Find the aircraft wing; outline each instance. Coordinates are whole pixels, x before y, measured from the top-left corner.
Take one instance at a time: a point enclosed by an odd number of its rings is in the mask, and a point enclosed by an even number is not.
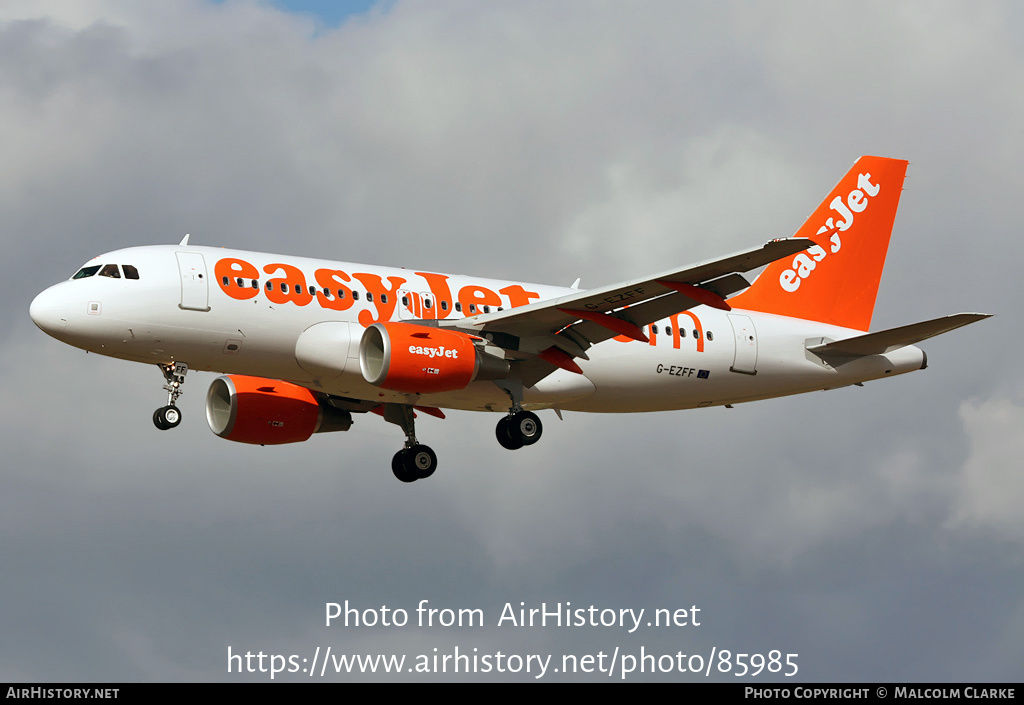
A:
[[[453,328],[488,339],[494,345],[504,350],[507,358],[536,362],[539,355],[545,363],[526,377],[526,384],[541,378],[557,367],[573,369],[572,357],[587,359],[586,348],[622,333],[639,340],[647,340],[641,329],[650,323],[702,304],[728,309],[724,298],[748,287],[750,283],[738,273],[750,271],[801,251],[815,243],[805,238],[790,238],[770,241],[764,245],[721,258],[604,287],[577,292],[508,310],[438,321],[436,325]]]

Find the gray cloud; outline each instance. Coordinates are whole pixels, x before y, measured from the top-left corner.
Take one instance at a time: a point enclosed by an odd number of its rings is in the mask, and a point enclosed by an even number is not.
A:
[[[1021,379],[1005,351],[1019,349],[1019,280],[1007,263],[1020,260],[1015,194],[1021,150],[1021,16],[1012,4],[733,5],[560,3],[467,5],[405,1],[332,30],[253,4],[96,2],[7,3],[0,10],[0,198],[9,262],[4,292],[0,432],[7,461],[0,490],[5,566],[4,632],[0,676],[9,680],[227,680],[227,648],[307,653],[319,645],[354,651],[425,652],[439,648],[578,653],[644,647],[664,653],[779,649],[800,653],[800,676],[812,680],[1017,680],[1021,647],[1019,473],[1015,465]],[[491,417],[458,412],[419,425],[442,460],[432,480],[400,487],[386,467],[402,435],[378,418],[359,418],[351,431],[284,448],[245,448],[213,437],[201,418],[208,375],[191,374],[182,401],[186,422],[171,435],[157,432],[148,418],[163,396],[157,370],[74,351],[40,334],[25,316],[31,296],[101,251],[192,236],[193,242],[563,284],[597,285],[739,249],[792,233],[853,161],[865,152],[911,159],[874,323],[881,328],[961,310],[997,312],[996,318],[927,343],[929,370],[867,387],[704,411],[614,416],[545,416],[545,440],[513,455],[496,446]],[[702,627],[664,630],[514,629],[492,625],[506,600],[640,608],[702,606]],[[323,628],[323,603],[348,599],[361,605],[481,607],[489,626],[462,631]]]

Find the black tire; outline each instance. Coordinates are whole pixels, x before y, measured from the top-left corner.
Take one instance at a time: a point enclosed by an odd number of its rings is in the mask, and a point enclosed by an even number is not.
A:
[[[514,430],[511,416],[505,416],[497,423],[496,430],[496,437],[500,445],[509,450],[515,450],[519,449],[524,445],[521,437]]]
[[[424,479],[431,476],[435,472],[437,465],[437,460],[436,455],[430,447],[423,445],[416,445],[404,451],[405,455],[404,460],[406,471],[412,474],[418,479]]]
[[[529,411],[521,411],[511,417],[511,423],[510,427],[514,433],[518,433],[523,445],[528,446],[533,444],[540,440],[543,429],[542,423],[537,415]]]
[[[155,426],[160,430],[168,430],[169,427],[164,423],[162,416],[162,408],[154,411],[152,419]]]
[[[168,430],[179,425],[181,421],[181,411],[175,406],[166,406],[158,409],[154,412],[153,421],[157,428],[161,430]]]
[[[405,459],[407,451],[404,449],[399,451],[393,456],[392,465],[392,469],[393,473],[397,479],[405,483],[411,483],[418,479],[418,475],[411,473],[407,470],[407,465]]]

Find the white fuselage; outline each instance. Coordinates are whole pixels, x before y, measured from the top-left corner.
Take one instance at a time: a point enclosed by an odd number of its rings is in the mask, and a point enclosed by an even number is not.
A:
[[[334,395],[373,401],[474,410],[507,411],[508,395],[491,381],[478,381],[459,391],[419,395],[390,391],[368,384],[360,371],[358,343],[363,330],[372,323],[421,318],[456,319],[481,312],[511,308],[576,292],[572,289],[207,247],[151,246],[119,250],[96,257],[90,264],[132,265],[139,279],[93,275],[60,283],[41,293],[32,304],[31,316],[45,332],[71,345],[112,357],[150,363],[186,362],[190,368],[280,379]],[[858,331],[776,315],[699,306],[646,327],[649,343],[622,338],[605,341],[588,349],[589,359],[577,359],[582,375],[559,369],[524,391],[524,406],[595,412],[643,412],[729,404],[842,386],[920,369],[924,363],[924,352],[911,345],[883,355],[860,357],[834,368],[807,350],[808,345],[861,335]],[[336,363],[323,368],[302,354],[303,346],[332,342],[301,338],[312,327],[325,321],[348,325],[352,334],[329,351]]]

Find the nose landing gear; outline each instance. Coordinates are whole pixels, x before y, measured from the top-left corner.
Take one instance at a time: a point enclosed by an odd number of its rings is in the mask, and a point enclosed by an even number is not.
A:
[[[172,364],[162,364],[158,365],[167,382],[162,388],[168,392],[168,404],[156,410],[153,415],[153,423],[159,430],[168,430],[179,425],[181,421],[181,412],[176,406],[176,400],[184,391],[180,388],[184,383],[188,368],[186,363],[179,362]]]
[[[161,430],[168,430],[177,426],[181,420],[181,415],[177,407],[168,405],[160,408],[155,411],[153,415],[153,422],[156,427]]]

